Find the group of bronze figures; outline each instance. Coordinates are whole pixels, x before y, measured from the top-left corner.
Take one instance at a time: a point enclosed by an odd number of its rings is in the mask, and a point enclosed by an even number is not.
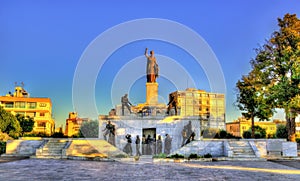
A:
[[[144,134],[141,140],[138,134],[136,137],[135,143],[136,147],[136,154],[137,156],[144,155],[149,155],[162,154],[160,153],[170,154],[172,146],[172,139],[169,134],[165,134],[164,145],[164,153],[163,151],[163,143],[161,135],[159,135],[156,140],[156,136],[154,133],[153,139],[150,134],[146,137]],[[185,125],[181,133],[182,135],[182,145],[180,146],[183,146],[193,141],[196,135],[194,131],[192,131],[192,124],[190,120],[187,125]],[[108,122],[104,130],[103,129],[104,134],[103,135],[105,140],[109,142],[112,145],[116,146],[115,143],[115,125],[111,124],[111,121],[108,121]],[[123,150],[126,154],[132,155],[132,139],[130,133],[125,136],[127,142]],[[142,153],[140,152],[141,148],[141,142],[142,144]]]
[[[136,156],[147,155],[154,155],[163,153],[163,143],[160,134],[156,140],[155,135],[152,139],[150,134],[149,136],[148,134],[147,139],[145,135],[143,135],[142,140],[142,154],[141,151],[141,140],[138,134],[136,137],[135,143],[136,147]],[[166,154],[170,154],[172,146],[172,137],[171,139],[170,135],[166,134],[166,137],[164,143],[164,153]],[[132,155],[132,139],[130,134],[128,134],[124,137],[127,139],[127,143],[124,148],[123,151],[129,155]]]

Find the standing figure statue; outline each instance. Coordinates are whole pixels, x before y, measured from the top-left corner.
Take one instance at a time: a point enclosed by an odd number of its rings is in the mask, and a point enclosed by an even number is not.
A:
[[[125,94],[125,95],[121,97],[122,109],[122,116],[124,116],[124,112],[125,106],[126,106],[130,113],[131,115],[131,107],[129,107],[133,105],[129,102],[128,98],[128,94]]]
[[[158,77],[159,68],[154,55],[154,51],[152,49],[150,52],[150,57],[148,54],[148,48],[146,48],[145,51],[145,55],[147,59],[147,68],[146,66],[147,81],[148,83],[152,83],[156,82],[156,78]]]
[[[172,146],[172,139],[169,134],[166,134],[165,142],[164,147],[165,145],[164,149],[164,153],[168,155],[170,154]]]
[[[124,137],[127,139],[127,143],[124,148],[123,151],[129,155],[132,156],[132,149],[131,145],[132,141],[131,136],[132,135],[128,134]]]
[[[146,138],[144,134],[143,133],[142,140],[142,154],[145,155],[146,153]]]
[[[161,154],[162,152],[162,144],[161,135],[159,135],[157,141],[156,140],[157,149],[156,154]]]
[[[177,115],[177,102],[174,96],[175,95],[170,95],[169,100],[170,98],[169,104],[168,102],[167,114],[170,115],[171,115],[171,112],[170,112],[173,107],[175,111],[175,115]]]
[[[189,140],[192,135],[193,131],[192,130],[192,124],[190,120],[187,125],[185,125],[182,131],[182,145],[180,146],[183,146],[191,141],[189,141]]]
[[[138,134],[136,137],[136,142],[135,140],[136,146],[136,156],[141,156],[142,154],[140,152],[140,138]]]
[[[109,142],[111,144],[115,146],[115,127],[112,123],[111,125],[111,121],[108,121],[104,130],[101,130],[105,133],[103,134],[104,140],[105,140]],[[107,134],[108,136],[108,141],[107,138]]]

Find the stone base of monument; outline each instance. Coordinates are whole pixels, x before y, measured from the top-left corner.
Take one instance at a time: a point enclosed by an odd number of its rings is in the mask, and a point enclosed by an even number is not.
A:
[[[104,139],[102,130],[104,130],[107,123],[110,120],[113,125],[115,125],[115,141],[116,147],[122,150],[127,143],[125,136],[130,133],[132,140],[131,148],[132,146],[132,154],[136,156],[136,145],[135,143],[136,137],[138,134],[142,143],[143,134],[145,136],[145,140],[149,135],[152,140],[157,140],[160,135],[162,142],[162,153],[165,149],[165,142],[167,133],[172,139],[171,144],[171,148],[170,153],[180,148],[186,140],[183,140],[182,131],[187,124],[191,123],[191,128],[195,133],[195,139],[200,139],[200,122],[198,117],[183,117],[177,116],[171,117],[151,117],[135,118],[133,119],[127,116],[125,117],[110,117],[100,116],[99,119],[99,138]],[[142,154],[155,155],[157,147],[153,143],[146,148],[151,149],[151,152],[147,151],[143,152],[143,145],[140,146],[140,151]]]

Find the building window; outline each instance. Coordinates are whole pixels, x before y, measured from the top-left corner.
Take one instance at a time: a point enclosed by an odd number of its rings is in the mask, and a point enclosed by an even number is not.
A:
[[[25,108],[25,102],[16,102],[15,104],[15,108]]]
[[[12,102],[8,102],[6,103],[5,104],[5,108],[13,108],[14,107],[14,103]]]
[[[247,128],[244,126],[242,126],[242,130],[245,130]]]
[[[28,108],[31,109],[35,109],[37,105],[36,102],[28,102]]]
[[[45,115],[45,113],[40,113],[40,117],[44,117]]]
[[[46,127],[46,123],[44,122],[38,122],[38,127]]]
[[[39,107],[46,107],[48,105],[45,103],[41,103],[40,102]]]

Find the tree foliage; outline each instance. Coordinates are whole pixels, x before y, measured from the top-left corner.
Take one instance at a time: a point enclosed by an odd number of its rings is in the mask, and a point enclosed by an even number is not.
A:
[[[99,132],[99,124],[97,120],[92,120],[94,121],[83,122],[83,123],[80,128],[80,132],[79,135],[80,137],[91,138],[98,138]]]
[[[16,120],[17,119],[19,123],[21,128],[21,133],[23,137],[24,133],[29,132],[31,132],[32,131],[34,126],[34,122],[33,118],[32,118],[28,116],[27,115],[26,119],[24,115],[17,114],[16,116]]]
[[[288,137],[288,133],[285,125],[278,124],[280,125],[277,126],[276,133],[276,137],[279,138],[283,138],[287,139]]]
[[[267,91],[265,87],[261,81],[259,77],[260,73],[255,70],[253,70],[247,75],[243,76],[241,80],[238,81],[236,85],[237,89],[237,99],[236,104],[238,108],[242,111],[242,115],[247,119],[251,119],[252,125],[251,133],[251,137],[254,138],[255,136],[255,131],[254,120],[256,116],[259,120],[268,120],[268,118],[272,116],[273,112],[272,105],[268,99],[266,97]]]
[[[3,133],[7,133],[10,136],[14,138],[17,138],[19,135],[21,131],[21,129],[20,125],[15,116],[5,110],[0,106],[0,129]]]
[[[251,60],[252,70],[249,75],[255,78],[255,82],[251,82],[254,89],[255,89],[255,93],[246,97],[238,95],[238,102],[241,103],[239,99],[247,100],[247,104],[254,96],[255,101],[257,97],[262,98],[263,102],[260,99],[257,105],[253,100],[255,106],[263,105],[264,106],[270,106],[273,108],[282,108],[285,110],[287,123],[288,137],[289,141],[295,141],[295,118],[300,111],[300,20],[294,15],[286,14],[283,19],[278,19],[279,30],[274,32],[264,45],[256,49],[256,55],[255,59]],[[246,112],[252,113],[251,109],[245,109]],[[261,109],[265,111],[265,108]]]

